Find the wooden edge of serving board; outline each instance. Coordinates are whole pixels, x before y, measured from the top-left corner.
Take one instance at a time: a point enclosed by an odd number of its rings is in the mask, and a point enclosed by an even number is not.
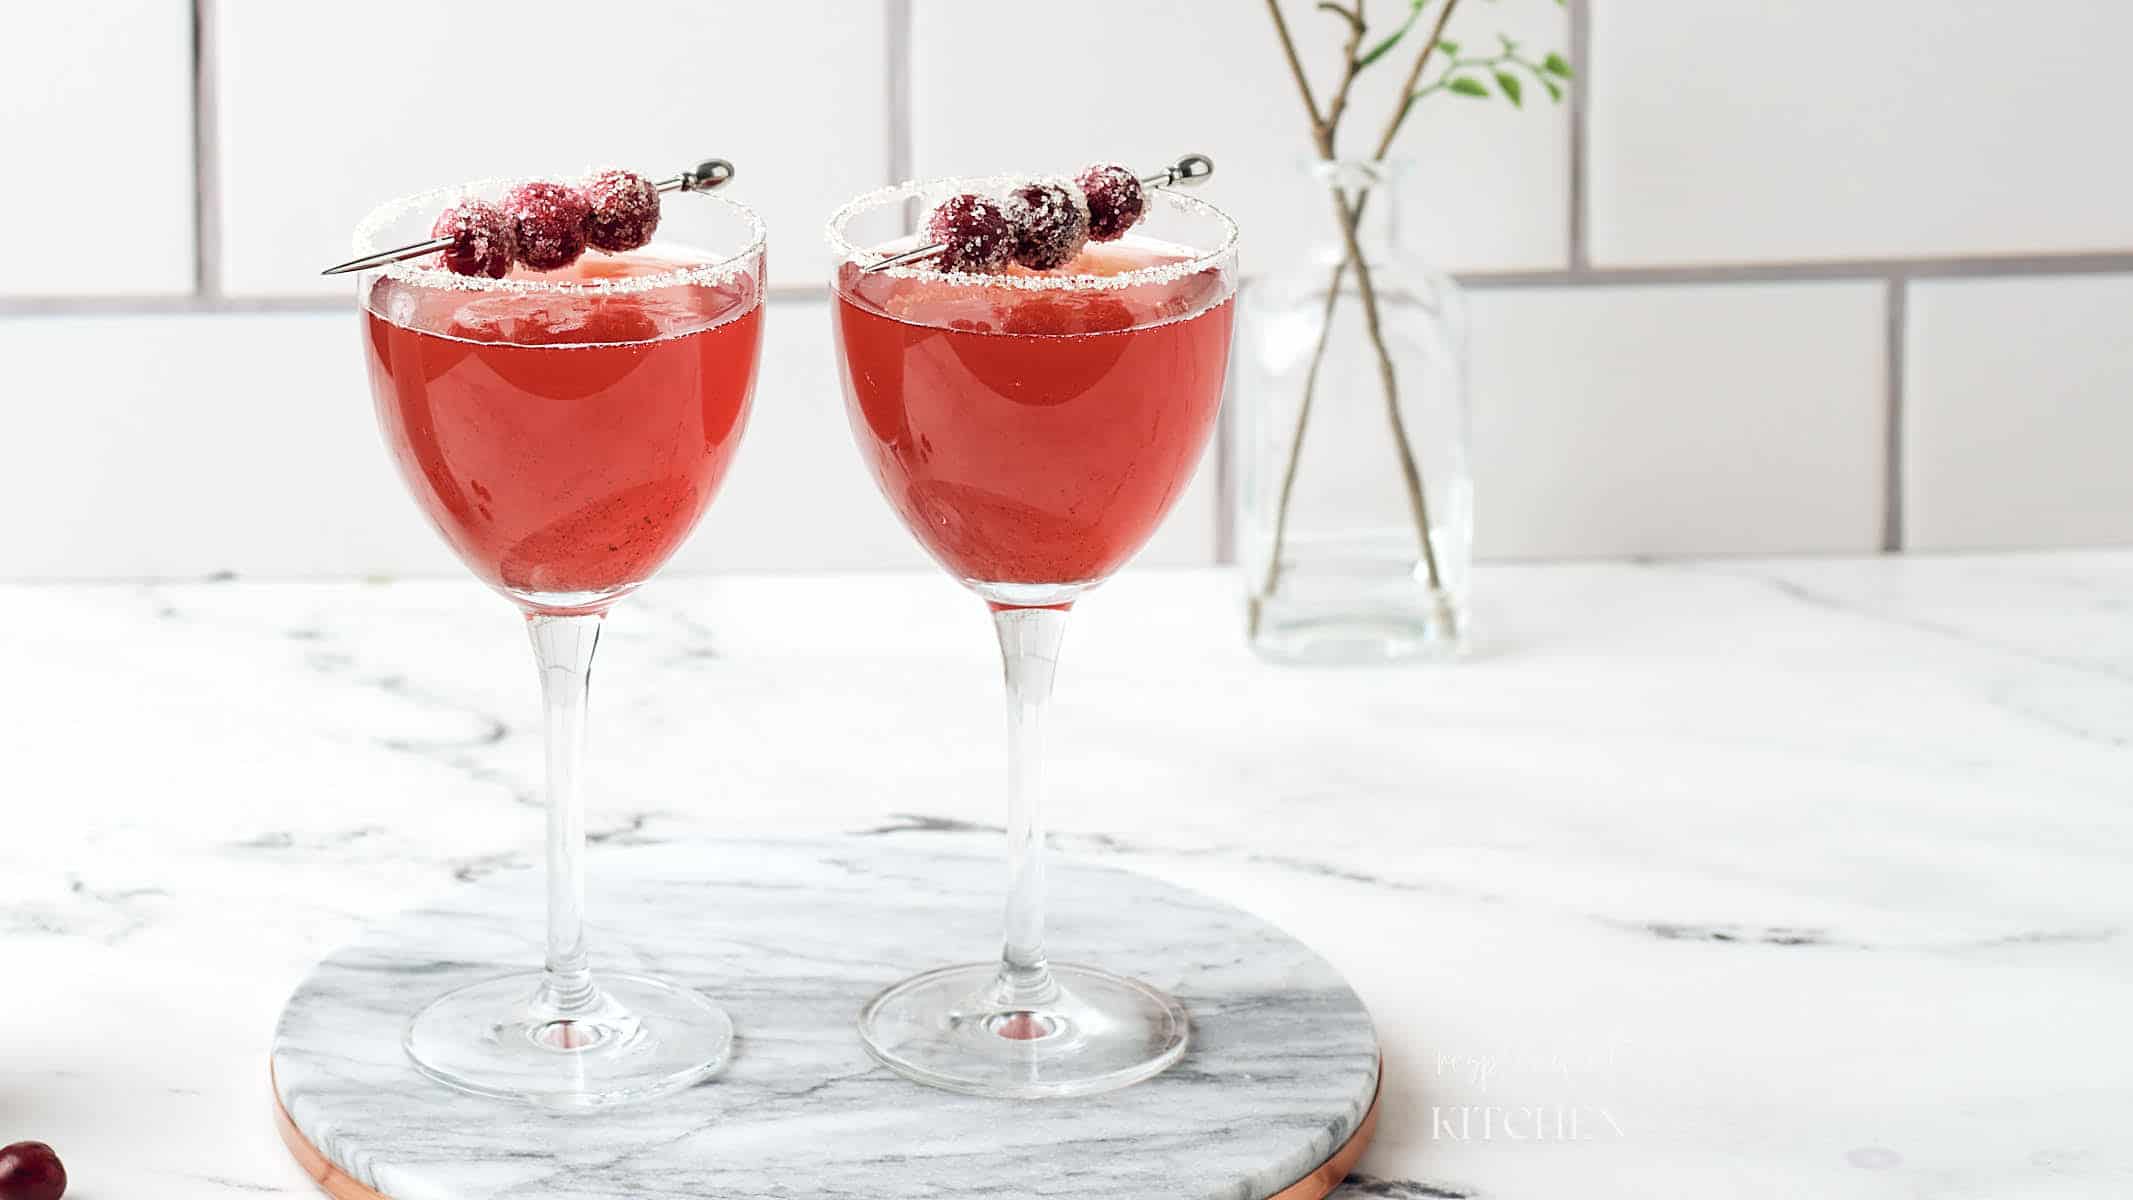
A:
[[[296,1126],[279,1099],[278,1084],[274,1084],[270,1065],[270,1083],[274,1100],[276,1123],[280,1138],[303,1171],[333,1200],[392,1200],[353,1178],[316,1149]],[[1271,1196],[1267,1200],[1322,1200],[1348,1176],[1375,1135],[1382,1092],[1382,1060],[1379,1086],[1356,1132],[1324,1162],[1300,1179]]]

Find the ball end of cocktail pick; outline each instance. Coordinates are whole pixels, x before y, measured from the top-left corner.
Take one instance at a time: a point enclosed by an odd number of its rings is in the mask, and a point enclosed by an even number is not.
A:
[[[1194,186],[1211,176],[1214,170],[1213,160],[1206,155],[1194,153],[1183,156],[1170,168],[1172,186]]]
[[[736,169],[728,160],[712,159],[701,162],[682,176],[682,191],[709,191],[725,184],[733,178]]]

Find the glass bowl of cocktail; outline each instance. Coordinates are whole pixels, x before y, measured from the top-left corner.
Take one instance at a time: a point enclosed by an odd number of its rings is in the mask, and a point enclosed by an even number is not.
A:
[[[1156,1075],[1185,1053],[1190,1021],[1178,1002],[1152,985],[1095,967],[1051,962],[1044,947],[1039,735],[1069,608],[1138,552],[1187,486],[1214,430],[1227,362],[1236,284],[1236,226],[1213,206],[1164,186],[1203,178],[1210,164],[1195,156],[1144,179],[1117,165],[1092,168],[1071,180],[1011,176],[949,179],[896,186],[855,199],[832,219],[834,333],[854,436],[883,495],[930,555],[991,608],[1008,684],[1010,774],[1008,832],[1011,881],[999,959],[938,968],[888,987],[862,1010],[860,1034],[874,1057],[913,1080],[955,1091],[1001,1097],[1063,1097],[1101,1092]]]
[[[405,1030],[405,1050],[425,1075],[471,1092],[562,1108],[588,1108],[652,1097],[703,1080],[727,1060],[732,1022],[701,992],[673,981],[592,970],[583,925],[583,800],[580,787],[589,665],[607,607],[648,580],[689,535],[717,491],[735,452],[750,404],[761,338],[765,230],[750,210],[719,195],[682,195],[661,204],[659,190],[702,191],[725,181],[685,175],[658,185],[626,172],[603,172],[577,182],[487,181],[406,197],[379,207],[357,228],[355,251],[372,261],[447,242],[443,249],[358,271],[357,299],[374,405],[387,447],[422,512],[468,569],[523,612],[541,672],[548,738],[548,927],[544,967],[464,985],[416,1013]]]

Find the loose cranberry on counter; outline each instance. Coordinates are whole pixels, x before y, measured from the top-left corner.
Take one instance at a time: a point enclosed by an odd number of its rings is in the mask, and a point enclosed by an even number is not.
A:
[[[653,184],[642,175],[622,170],[607,170],[592,176],[584,189],[590,203],[590,216],[585,227],[587,241],[596,249],[613,253],[640,248],[651,240],[660,218],[660,197]]]
[[[1035,270],[1049,270],[1064,266],[1078,256],[1089,238],[1090,223],[1089,206],[1077,188],[1070,184],[1054,181],[1037,181],[1017,187],[1009,193],[1004,207],[1015,229],[1014,261]]]
[[[1119,238],[1143,218],[1146,208],[1146,197],[1138,178],[1129,168],[1118,164],[1096,164],[1086,168],[1075,178],[1087,200],[1090,216],[1090,239],[1098,241],[1110,241]]]
[[[538,181],[520,185],[505,196],[503,209],[513,222],[519,261],[534,270],[547,271],[566,267],[581,256],[586,246],[586,225],[591,213],[591,205],[583,190],[554,182]]]
[[[948,197],[930,212],[923,227],[926,240],[946,247],[930,264],[940,270],[979,273],[997,270],[1008,262],[1015,249],[1015,230],[1002,204],[982,195],[967,193]]]
[[[517,245],[512,222],[498,206],[478,199],[468,198],[459,201],[440,214],[431,230],[432,237],[451,237],[454,243],[440,252],[445,268],[460,275],[501,278],[508,273],[516,256]]]
[[[23,1141],[0,1147],[0,1200],[60,1200],[68,1186],[66,1172],[58,1157],[49,1145],[35,1141]]]

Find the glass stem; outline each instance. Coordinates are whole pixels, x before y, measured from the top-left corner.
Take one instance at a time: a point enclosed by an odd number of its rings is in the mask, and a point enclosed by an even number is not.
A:
[[[562,616],[528,614],[528,630],[541,676],[545,721],[547,788],[547,944],[544,977],[537,1003],[555,1018],[566,1018],[592,1010],[598,995],[591,977],[584,928],[584,871],[585,825],[582,775],[591,666],[605,615],[596,613]]]
[[[1043,821],[1042,733],[1068,613],[1065,608],[1012,608],[995,608],[994,619],[1002,654],[1006,687],[1010,775],[1007,835],[1010,886],[1006,904],[1001,968],[995,996],[1002,1008],[1025,1010],[1050,1005],[1059,995],[1044,950],[1045,835]]]

